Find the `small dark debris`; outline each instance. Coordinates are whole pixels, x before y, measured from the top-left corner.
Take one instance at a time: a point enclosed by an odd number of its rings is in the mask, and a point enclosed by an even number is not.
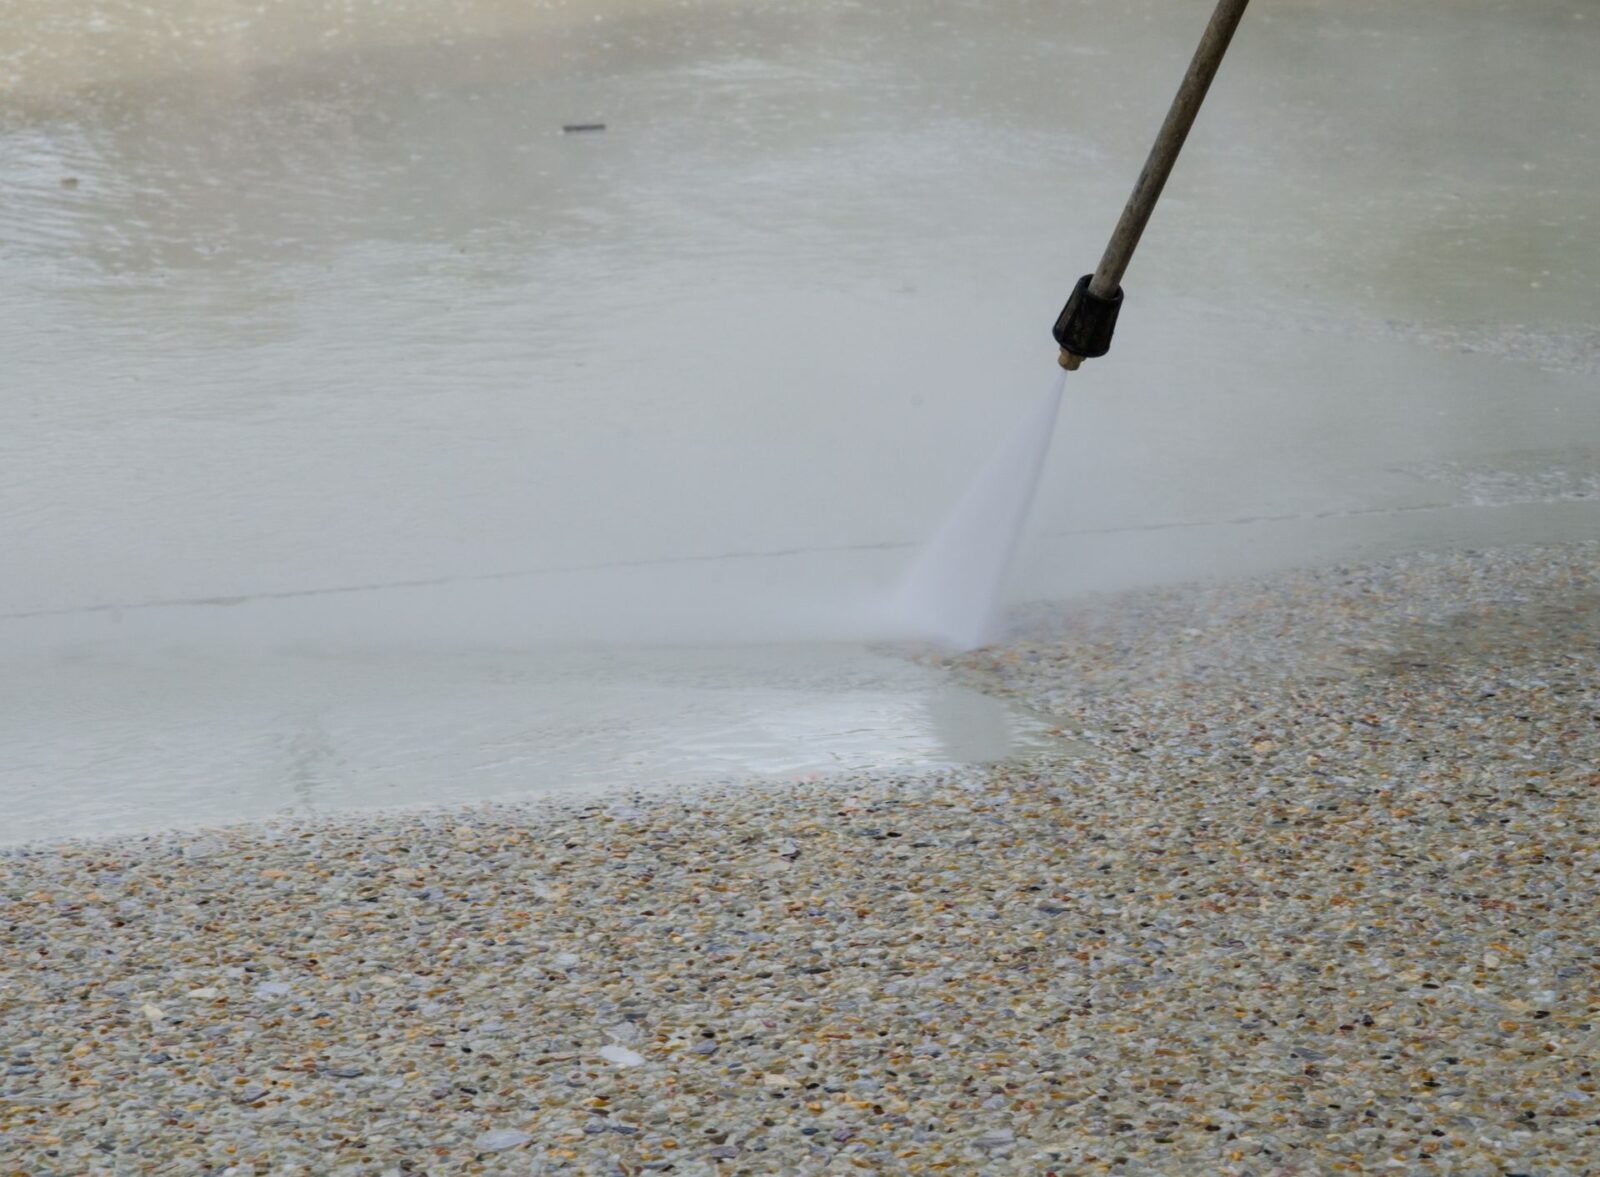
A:
[[[597,132],[606,130],[607,124],[603,122],[593,122],[589,123],[577,123],[563,124],[562,131],[567,134],[576,133]]]

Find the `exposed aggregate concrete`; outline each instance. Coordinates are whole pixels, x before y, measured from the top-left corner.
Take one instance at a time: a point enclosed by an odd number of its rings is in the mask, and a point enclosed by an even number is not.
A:
[[[1564,548],[1414,557],[1231,584],[1150,591],[1037,610],[1016,642],[953,661],[961,674],[1047,714],[1094,751],[920,779],[862,778],[569,804],[408,813],[32,848],[0,853],[0,1173],[989,1174],[1600,1173],[1600,585],[1595,544]]]

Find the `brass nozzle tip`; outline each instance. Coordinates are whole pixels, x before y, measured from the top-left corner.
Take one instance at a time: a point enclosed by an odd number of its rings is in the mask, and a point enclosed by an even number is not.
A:
[[[1074,371],[1078,369],[1082,361],[1082,357],[1076,355],[1066,349],[1062,349],[1059,354],[1058,361],[1061,367],[1068,371]]]

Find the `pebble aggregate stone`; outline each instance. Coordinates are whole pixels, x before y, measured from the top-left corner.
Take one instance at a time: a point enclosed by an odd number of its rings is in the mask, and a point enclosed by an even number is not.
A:
[[[1229,584],[1143,591],[1031,611],[1011,644],[946,661],[957,673],[1058,723],[1072,750],[986,769],[607,797],[598,801],[387,814],[15,849],[0,854],[0,1174],[87,1174],[1073,1174],[1600,1174],[1600,545],[1407,557]]]

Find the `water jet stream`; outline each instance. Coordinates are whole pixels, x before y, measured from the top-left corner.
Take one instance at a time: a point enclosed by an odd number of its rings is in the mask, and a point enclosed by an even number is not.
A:
[[[914,567],[897,598],[898,613],[919,633],[965,649],[984,644],[994,636],[1004,583],[1043,466],[1063,390],[1063,376],[978,477]],[[1053,329],[1063,371],[1076,371],[1085,360],[1108,353],[1123,299],[1121,281],[1249,1],[1219,0],[1095,271],[1080,279]]]
[[[936,640],[964,650],[978,647],[996,638],[1007,576],[1043,470],[1064,389],[1066,372],[1053,377],[1049,387],[975,478],[902,582],[895,599],[894,614],[912,636]]]

